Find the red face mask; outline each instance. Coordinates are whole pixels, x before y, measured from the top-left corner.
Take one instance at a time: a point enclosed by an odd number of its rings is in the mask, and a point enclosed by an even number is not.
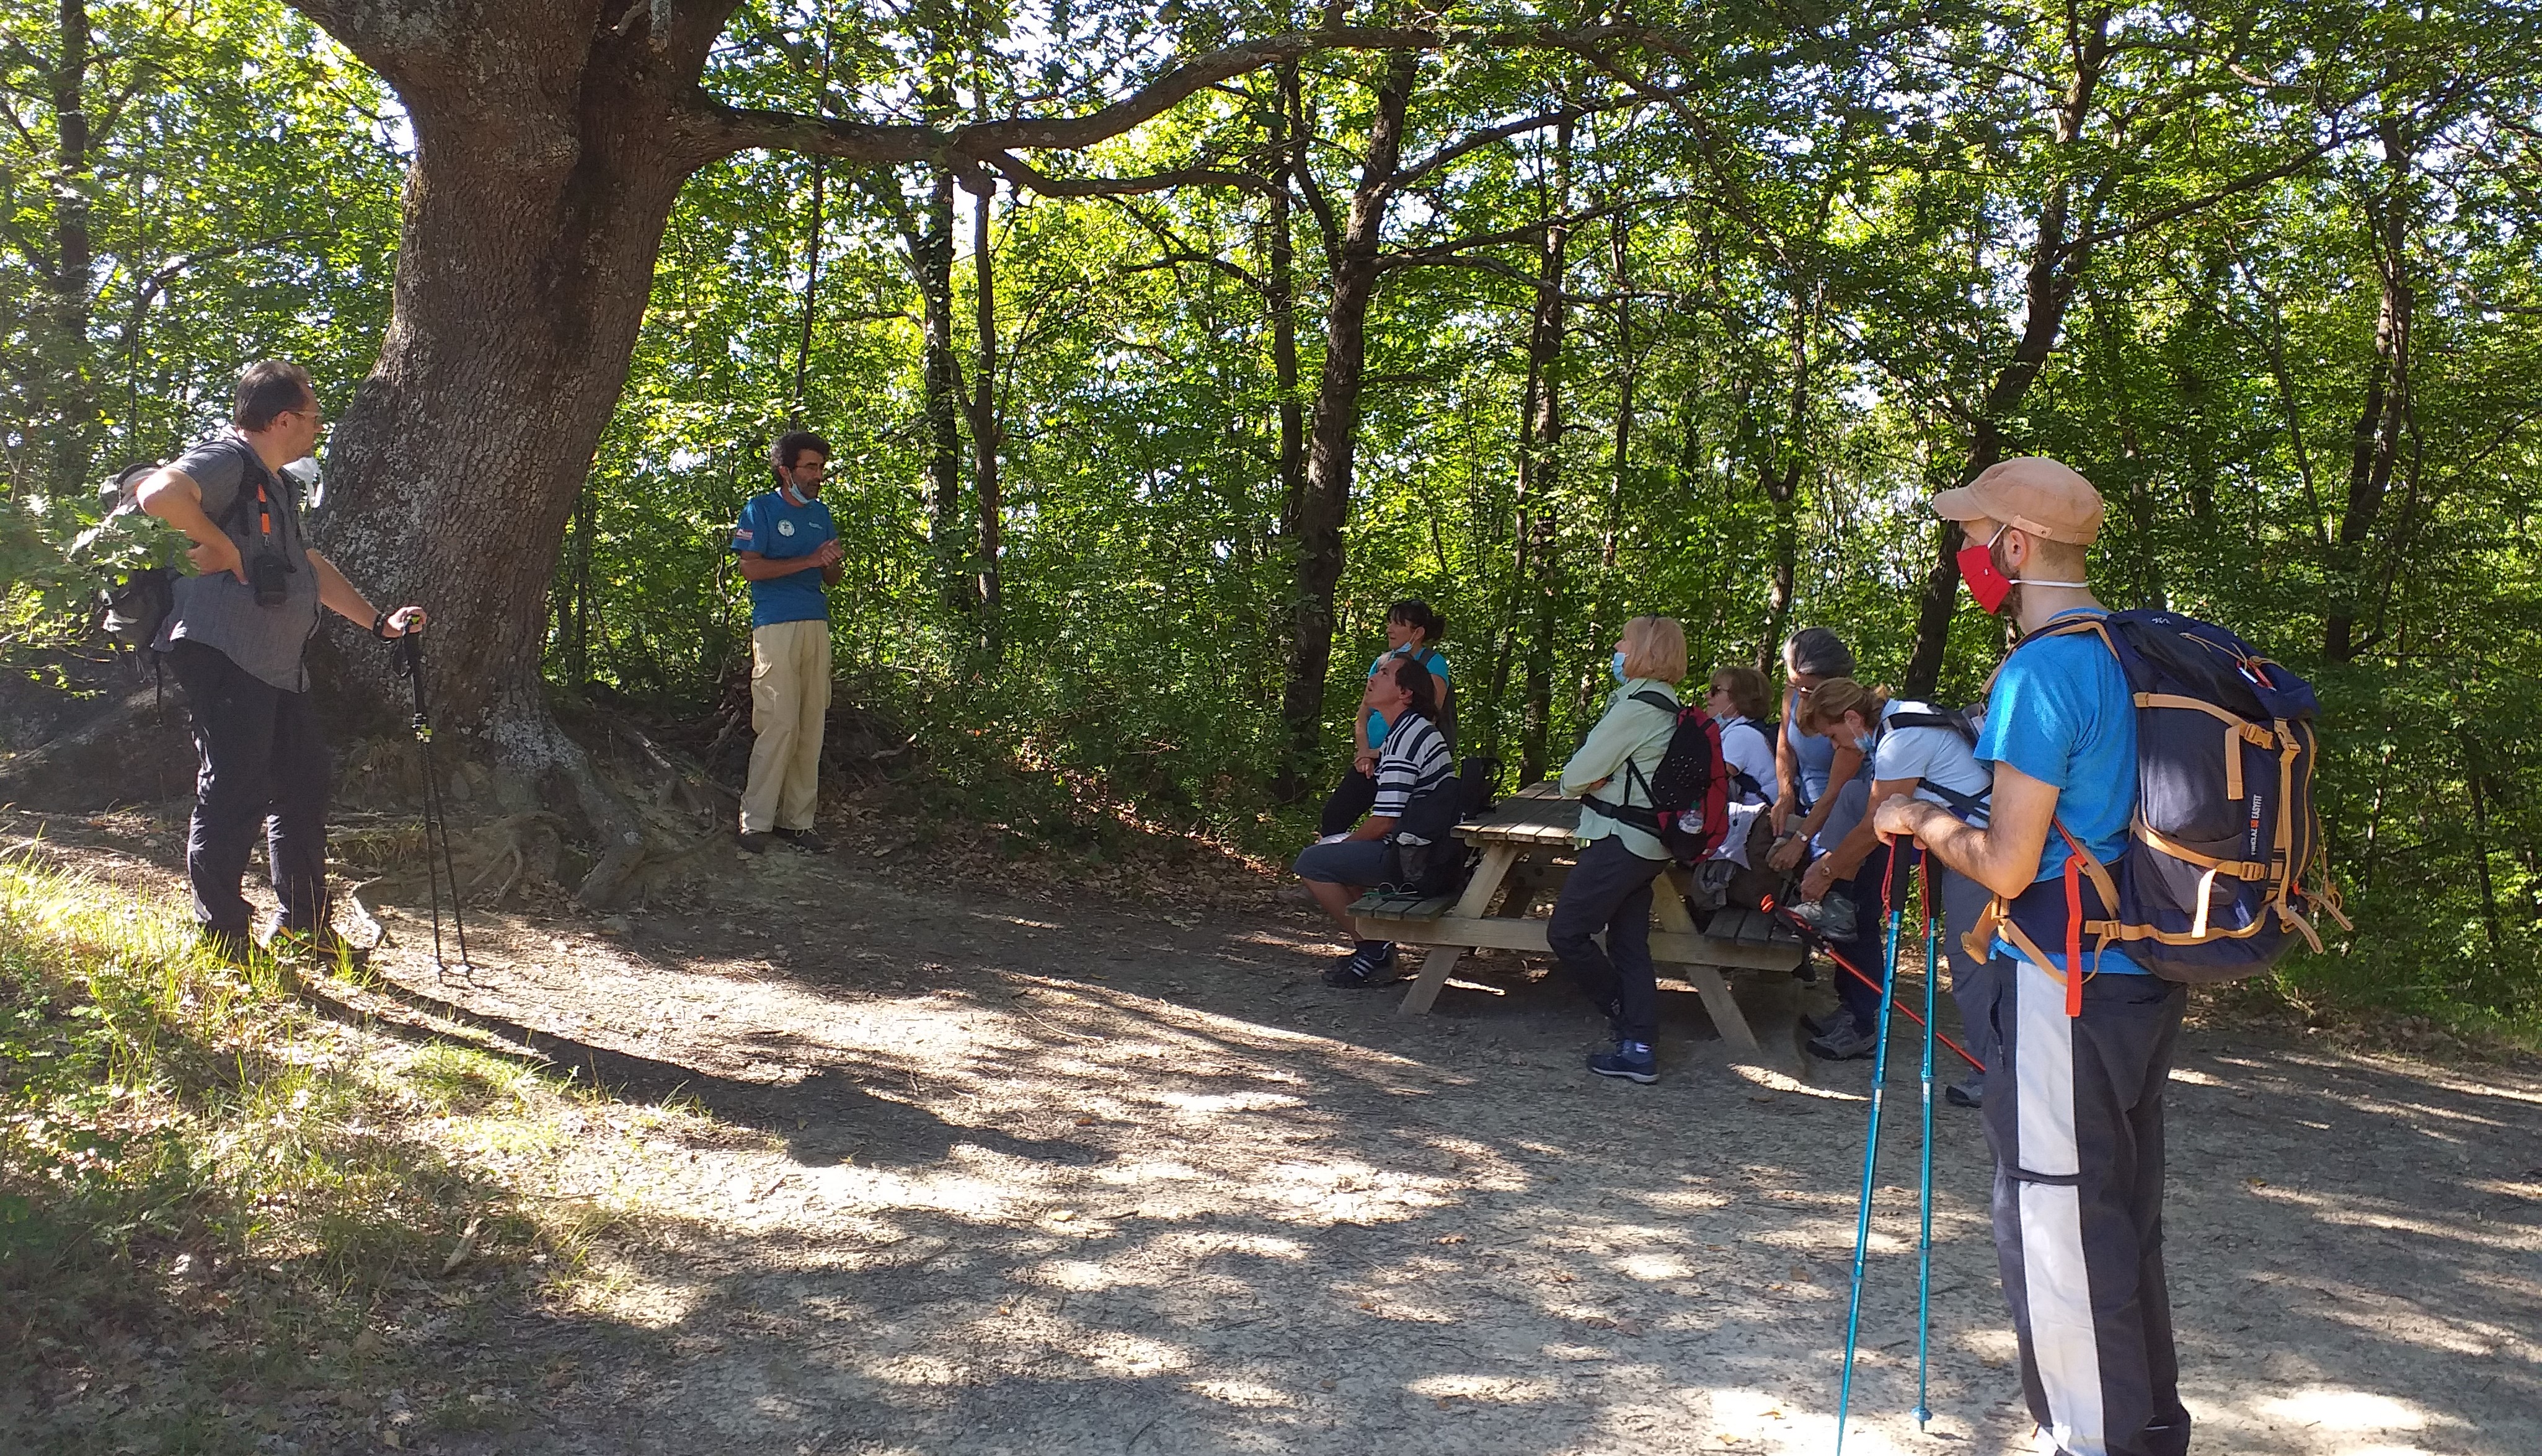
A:
[[[1994,541],[1999,540],[2004,528],[2000,528],[1986,545],[1968,544],[1955,554],[1958,567],[1974,601],[1988,615],[1997,615],[2015,584],[1995,566],[1991,554]]]
[[[1955,557],[1962,576],[1977,604],[1990,616],[1998,613],[2018,581],[2003,574],[1994,564],[1991,553],[1994,545],[2009,527],[2000,527],[1985,546],[1968,545],[1958,551]],[[2028,580],[2028,585],[2084,589],[2086,582],[2045,581]]]

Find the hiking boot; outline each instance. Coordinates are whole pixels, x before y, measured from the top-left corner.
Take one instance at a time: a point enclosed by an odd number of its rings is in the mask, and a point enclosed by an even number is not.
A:
[[[1386,983],[1394,980],[1395,948],[1391,942],[1365,943],[1322,975],[1323,983],[1342,988],[1360,988]]]
[[[1858,931],[1856,910],[1849,898],[1838,892],[1832,891],[1818,901],[1804,902],[1788,908],[1791,916],[1824,940],[1841,943],[1852,940]]]
[[[1798,1019],[1802,1028],[1812,1037],[1825,1036],[1841,1026],[1850,1025],[1850,1015],[1840,1006],[1827,1012],[1816,1014],[1803,1013]]]
[[[1974,1109],[1982,1109],[1985,1079],[1981,1072],[1946,1088],[1945,1099],[1950,1105]]]
[[[1588,1069],[1600,1076],[1623,1079],[1642,1084],[1650,1084],[1657,1080],[1655,1054],[1649,1044],[1627,1041],[1618,1041],[1613,1051],[1592,1055],[1588,1060]]]
[[[1839,1024],[1808,1042],[1808,1050],[1812,1056],[1825,1060],[1862,1059],[1872,1056],[1878,1046],[1878,1038],[1874,1032],[1855,1025],[1849,1017],[1841,1017]]]
[[[765,832],[744,831],[740,833],[737,842],[740,849],[751,854],[764,854],[770,846],[772,836]]]
[[[774,832],[778,837],[786,841],[799,851],[811,854],[827,854],[832,852],[833,845],[809,828],[791,830],[780,828]]]

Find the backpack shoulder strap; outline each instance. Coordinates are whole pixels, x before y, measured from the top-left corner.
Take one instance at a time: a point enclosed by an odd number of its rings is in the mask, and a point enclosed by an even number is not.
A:
[[[1994,685],[2012,655],[2033,642],[2047,637],[2075,634],[2087,631],[2097,634],[2109,650],[2124,663],[2125,659],[2112,639],[2102,617],[2062,618],[2021,637],[1989,676],[1984,690],[1980,695],[1981,700],[1991,699]]]
[[[1681,703],[1657,690],[1645,690],[1632,694],[1631,700],[1655,707],[1674,716],[1683,710]]]

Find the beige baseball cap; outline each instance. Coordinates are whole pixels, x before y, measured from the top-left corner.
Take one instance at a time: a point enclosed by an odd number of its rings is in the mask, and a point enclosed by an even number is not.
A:
[[[1965,486],[1942,491],[1929,504],[1938,517],[1958,522],[1986,518],[2051,541],[2087,546],[2095,540],[2104,521],[2105,509],[2101,495],[2085,476],[2052,458],[2022,457],[1998,462]]]

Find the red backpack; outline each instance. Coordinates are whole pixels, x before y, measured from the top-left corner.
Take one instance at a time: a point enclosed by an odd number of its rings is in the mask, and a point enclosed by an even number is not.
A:
[[[1646,777],[1629,758],[1624,766],[1627,793],[1638,782],[1649,807],[1608,802],[1584,794],[1581,800],[1621,823],[1654,835],[1674,859],[1690,867],[1711,857],[1723,842],[1728,827],[1728,793],[1732,774],[1724,757],[1718,723],[1702,707],[1682,705],[1655,691],[1634,693],[1632,699],[1674,714],[1675,728],[1659,766]]]

